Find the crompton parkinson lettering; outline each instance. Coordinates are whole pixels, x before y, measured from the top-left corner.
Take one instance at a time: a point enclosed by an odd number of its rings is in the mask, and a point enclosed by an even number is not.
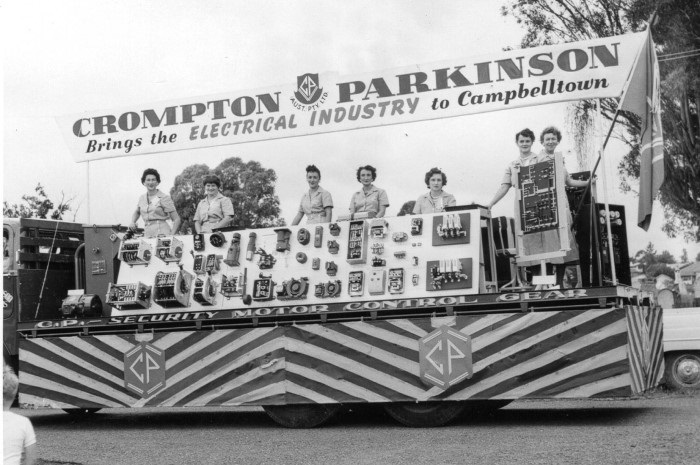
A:
[[[429,77],[428,73],[418,72],[397,75],[398,92],[394,92],[384,78],[380,77],[371,79],[368,83],[361,81],[353,81],[338,83],[339,98],[338,103],[346,103],[354,100],[356,96],[363,95],[362,100],[368,100],[372,94],[376,98],[381,98],[474,85],[486,84],[503,81],[507,79],[514,80],[532,77],[546,76],[557,69],[566,72],[574,72],[586,69],[596,69],[600,67],[615,67],[619,65],[618,44],[591,46],[586,49],[573,48],[562,51],[555,58],[552,53],[537,53],[529,57],[525,55],[513,58],[476,63],[469,68],[465,65],[460,65],[453,68],[436,69],[432,71],[432,82],[428,83]]]
[[[274,95],[269,93],[253,96],[241,96],[232,100],[228,99],[209,101],[205,103],[199,102],[166,107],[159,116],[154,109],[141,110],[140,112],[132,111],[125,112],[118,116],[112,115],[106,115],[77,119],[73,125],[73,134],[77,137],[86,137],[90,135],[99,135],[124,131],[130,131],[152,127],[171,126],[181,124],[190,124],[198,120],[211,121],[225,119],[229,116],[228,111],[235,117],[245,117],[254,113],[258,114],[279,112],[280,108],[279,98],[280,92],[276,92]]]

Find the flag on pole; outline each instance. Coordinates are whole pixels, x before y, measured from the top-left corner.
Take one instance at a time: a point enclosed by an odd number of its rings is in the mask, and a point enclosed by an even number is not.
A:
[[[637,58],[624,89],[620,103],[620,109],[633,112],[642,118],[640,137],[640,179],[638,221],[638,225],[647,231],[651,220],[653,200],[664,181],[664,158],[663,139],[660,112],[660,82],[658,62],[655,49],[650,30],[648,29]]]

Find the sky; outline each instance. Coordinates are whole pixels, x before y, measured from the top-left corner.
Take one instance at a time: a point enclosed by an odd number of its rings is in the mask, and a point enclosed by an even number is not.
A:
[[[76,221],[99,224],[127,224],[143,190],[139,179],[144,168],[154,167],[162,174],[161,190],[168,192],[176,176],[189,165],[202,162],[213,168],[229,156],[258,161],[278,174],[277,189],[283,216],[289,223],[298,209],[299,199],[306,190],[305,166],[313,163],[322,170],[321,185],[333,194],[336,215],[346,213],[352,193],[361,188],[354,177],[357,166],[371,163],[379,171],[375,184],[389,192],[389,215],[395,215],[403,203],[425,193],[424,172],[438,165],[449,177],[445,190],[455,195],[459,203],[488,203],[498,188],[506,164],[519,155],[512,134],[526,126],[538,133],[551,123],[565,130],[561,148],[570,172],[591,168],[595,161],[592,154],[587,154],[589,166],[578,166],[571,137],[566,130],[566,103],[391,126],[193,150],[95,161],[88,164],[74,162],[57,125],[55,117],[162,101],[278,85],[306,72],[356,74],[501,51],[505,47],[518,48],[524,31],[512,18],[500,16],[500,0],[441,1],[206,1],[22,1],[5,2],[2,6],[4,45],[3,175],[3,199],[15,204],[40,181],[51,199],[74,198]],[[700,251],[700,245],[669,238],[661,231],[663,215],[658,204],[648,233],[630,223],[627,228],[632,255],[652,241],[658,251],[668,250],[679,258],[684,247],[693,259]],[[620,192],[615,168],[626,148],[613,142],[606,151],[606,172],[600,174],[599,199],[604,197],[602,182],[606,176],[610,203],[625,205],[628,218],[636,218],[637,198]],[[513,216],[513,190],[494,209],[492,214]]]

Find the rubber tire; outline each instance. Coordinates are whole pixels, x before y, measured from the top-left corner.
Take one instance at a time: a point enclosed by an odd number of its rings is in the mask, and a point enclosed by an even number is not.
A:
[[[63,409],[64,411],[65,412],[71,415],[88,415],[93,414],[101,410],[101,408],[71,408],[69,409]]]
[[[440,402],[400,403],[393,403],[385,404],[384,408],[389,415],[401,424],[411,427],[435,427],[445,425],[459,416],[464,410],[466,406],[463,402],[439,401]]]
[[[340,404],[289,404],[291,405],[265,406],[262,407],[271,419],[280,425],[289,428],[313,428],[321,425],[331,419],[337,413],[340,408]]]
[[[666,385],[673,389],[700,389],[700,354],[695,352],[679,352],[675,353],[670,353],[665,355],[665,372],[664,376]],[[684,373],[681,373],[681,369],[685,369]]]

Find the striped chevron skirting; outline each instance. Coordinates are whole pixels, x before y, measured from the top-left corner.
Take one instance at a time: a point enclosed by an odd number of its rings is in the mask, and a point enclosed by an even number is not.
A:
[[[639,394],[657,385],[662,378],[664,369],[663,347],[662,308],[655,308],[632,306],[626,306],[629,338],[629,359],[632,378],[632,390],[634,394]]]
[[[601,396],[627,396],[655,386],[663,369],[660,310],[631,308],[474,315],[437,318],[413,318],[257,328],[167,332],[144,335],[109,335],[29,338],[20,342],[20,403],[34,407],[68,408],[182,406],[273,405],[293,403],[340,403],[446,399],[579,398]]]

